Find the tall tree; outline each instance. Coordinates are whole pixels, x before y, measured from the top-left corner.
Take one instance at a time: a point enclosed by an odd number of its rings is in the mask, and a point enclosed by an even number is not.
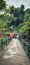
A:
[[[19,14],[19,18],[20,22],[23,22],[24,18],[24,7],[25,9],[24,5],[21,5]]]
[[[10,8],[9,6],[10,12],[10,14],[14,13],[15,9],[14,5],[13,7],[12,5]]]

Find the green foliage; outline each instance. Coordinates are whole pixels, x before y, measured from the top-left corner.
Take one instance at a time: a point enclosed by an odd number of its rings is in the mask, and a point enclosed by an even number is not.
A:
[[[24,5],[21,5],[21,7],[20,8],[16,8],[14,6],[9,7],[9,9],[5,9],[5,13],[3,15],[0,15],[0,31],[5,31],[6,34],[6,31],[14,31],[16,29],[20,34],[22,36],[22,35],[25,35],[29,37],[30,34],[29,34],[29,30],[30,30],[30,9],[26,9],[26,10],[24,10],[25,7],[24,7]],[[4,8],[3,7],[1,8],[0,9],[4,9],[5,7]],[[5,2],[4,0],[1,0]],[[3,2],[2,2],[3,3]],[[4,5],[4,4],[3,5]],[[2,5],[1,5],[2,6]],[[6,5],[5,5],[6,6]]]
[[[7,24],[7,22],[2,20],[0,20],[0,31],[2,31],[6,29],[5,27]]]
[[[22,26],[19,30],[20,35],[22,36],[23,34],[23,36],[26,35],[28,37],[30,34],[29,35],[30,29],[30,21],[26,21],[28,22],[24,22]]]
[[[24,21],[28,21],[28,20],[30,16],[30,9],[27,9],[25,10]]]
[[[0,10],[5,9],[6,5],[4,0],[0,0]]]

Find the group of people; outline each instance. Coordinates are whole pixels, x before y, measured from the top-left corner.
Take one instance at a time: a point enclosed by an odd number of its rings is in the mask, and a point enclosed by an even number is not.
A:
[[[16,35],[18,34],[13,34],[11,33],[9,34],[10,38],[16,38]]]

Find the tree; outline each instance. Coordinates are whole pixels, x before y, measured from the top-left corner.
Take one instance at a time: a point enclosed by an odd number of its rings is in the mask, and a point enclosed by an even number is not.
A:
[[[24,5],[21,5],[19,15],[19,19],[21,23],[24,21],[24,7],[25,9]]]
[[[25,8],[23,4],[22,4],[20,8],[21,11],[25,10],[23,9]]]
[[[30,40],[30,21],[27,21],[23,23],[23,25],[19,28],[19,32],[22,37],[26,37],[25,36],[29,39],[27,40]]]
[[[5,7],[6,9],[6,4],[4,0],[0,0],[0,10],[4,9]]]
[[[19,8],[15,8],[14,15],[15,17],[19,17]]]
[[[28,21],[30,18],[30,9],[29,8],[25,10],[24,21]]]
[[[15,9],[14,5],[13,7],[12,5],[10,8],[9,6],[10,12],[10,14],[14,13]]]

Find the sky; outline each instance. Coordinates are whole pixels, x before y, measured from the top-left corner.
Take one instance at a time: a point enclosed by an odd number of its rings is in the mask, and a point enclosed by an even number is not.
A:
[[[9,6],[15,5],[14,6],[16,7],[20,7],[21,4],[24,4],[25,6],[25,8],[30,8],[30,0],[6,0],[6,2],[8,5]]]
[[[9,6],[15,5],[13,6],[18,7],[20,7],[21,4],[24,4],[26,9],[29,8],[30,8],[30,0],[6,0],[6,2],[8,5]]]
[[[25,5],[25,9],[30,8],[30,0],[5,0],[8,5],[8,7],[14,5],[16,7],[20,7],[21,4]],[[2,12],[1,10],[0,14],[4,14],[3,10]]]

